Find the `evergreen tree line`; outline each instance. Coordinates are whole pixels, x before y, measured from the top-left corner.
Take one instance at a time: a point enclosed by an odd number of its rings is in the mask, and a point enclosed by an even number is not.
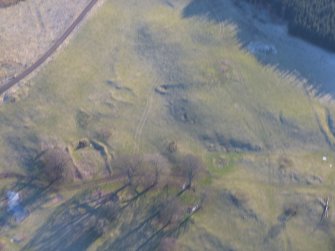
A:
[[[290,34],[302,37],[325,48],[335,51],[335,0],[247,0],[250,2],[264,6],[265,6],[278,16],[285,18],[288,22],[288,26]]]

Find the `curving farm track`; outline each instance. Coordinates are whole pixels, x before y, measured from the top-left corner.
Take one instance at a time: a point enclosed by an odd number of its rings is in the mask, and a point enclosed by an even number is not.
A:
[[[25,70],[4,84],[0,86],[0,95],[1,95],[26,77],[43,64],[60,46],[74,30],[83,20],[85,17],[98,1],[99,0],[91,0],[89,3],[74,21],[67,29],[54,43],[37,61]]]

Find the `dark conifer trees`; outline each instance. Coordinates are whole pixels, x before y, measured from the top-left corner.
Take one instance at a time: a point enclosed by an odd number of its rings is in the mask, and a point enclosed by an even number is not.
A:
[[[324,47],[335,51],[335,0],[271,0],[273,1],[265,0],[249,0],[250,2],[263,5],[271,8],[274,13],[283,17],[288,21],[289,32],[293,35],[296,35],[304,38],[312,42]]]

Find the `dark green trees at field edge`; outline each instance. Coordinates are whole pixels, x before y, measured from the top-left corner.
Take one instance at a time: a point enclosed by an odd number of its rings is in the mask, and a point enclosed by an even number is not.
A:
[[[248,1],[256,4],[260,4],[267,7],[272,12],[284,18],[288,21],[289,32],[293,35],[297,35],[326,48],[335,51],[335,0],[271,0],[273,1],[265,0],[248,0]]]

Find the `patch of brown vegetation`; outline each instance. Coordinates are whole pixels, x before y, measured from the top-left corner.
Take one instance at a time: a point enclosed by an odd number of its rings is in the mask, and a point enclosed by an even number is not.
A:
[[[46,180],[51,183],[58,182],[69,181],[73,180],[79,176],[77,168],[74,164],[70,154],[66,151],[60,148],[56,147],[47,150],[40,156],[39,161],[40,166],[43,174]]]

